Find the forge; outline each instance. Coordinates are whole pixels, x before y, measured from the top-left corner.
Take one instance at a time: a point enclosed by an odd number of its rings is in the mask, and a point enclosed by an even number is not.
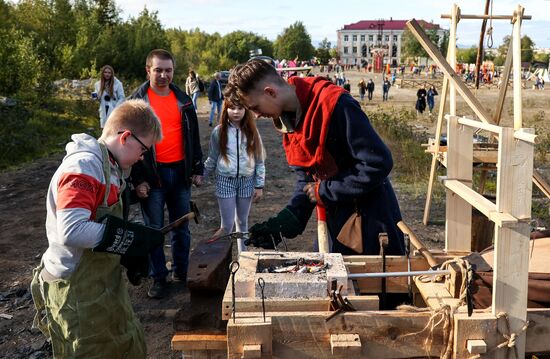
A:
[[[342,294],[347,294],[348,288],[347,272],[342,254],[332,253],[290,252],[242,252],[239,258],[240,267],[235,276],[235,297],[261,298],[261,290],[258,283],[259,277],[265,281],[264,294],[265,298],[325,298],[333,280],[337,281],[338,287],[343,286]],[[323,266],[326,268],[313,273],[302,273],[298,272],[284,273],[277,273],[267,272],[272,268],[279,268],[291,265],[301,261],[309,264],[316,268]]]

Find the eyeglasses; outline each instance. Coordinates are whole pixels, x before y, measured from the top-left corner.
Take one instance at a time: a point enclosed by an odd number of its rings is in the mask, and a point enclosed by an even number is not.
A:
[[[149,149],[135,134],[134,134],[130,131],[129,131],[131,136],[142,146],[142,154],[148,153]],[[116,134],[122,134],[126,131],[120,131]]]

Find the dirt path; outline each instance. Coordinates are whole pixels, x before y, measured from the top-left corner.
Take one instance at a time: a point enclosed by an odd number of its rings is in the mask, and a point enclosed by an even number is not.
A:
[[[32,270],[38,264],[47,244],[44,227],[45,215],[45,197],[50,178],[61,160],[61,154],[26,165],[21,169],[0,173],[0,266],[0,327],[0,358],[51,358],[48,345],[41,334],[31,328],[34,311],[28,288]],[[188,298],[188,292],[182,284],[171,284],[169,297],[162,300],[147,299],[146,292],[149,282],[139,287],[130,287],[130,293],[134,307],[145,329],[149,358],[174,358],[182,356],[170,350],[170,340],[173,334],[172,321],[175,312]],[[265,195],[262,201],[252,207],[249,223],[253,224],[277,212],[285,205],[294,186],[294,177],[286,163],[279,136],[272,128],[270,121],[260,120],[258,124],[267,152],[267,177]],[[421,223],[425,194],[415,197],[406,192],[398,183],[394,182],[404,218],[418,235],[430,246],[441,246],[444,237],[442,224],[426,228]],[[210,236],[219,225],[218,209],[211,180],[206,186],[193,189],[193,198],[197,203],[204,219],[200,225],[191,224],[191,230],[194,241]],[[416,89],[390,89],[390,102],[381,104],[381,76],[376,76],[375,100],[366,106],[367,113],[378,106],[414,106]],[[315,221],[312,220],[303,236],[288,242],[290,250],[311,250],[315,234]],[[208,108],[205,99],[200,99],[200,129],[205,157],[211,129],[207,125]],[[434,123],[433,118],[425,116],[417,119],[411,119],[412,123],[430,130]],[[370,78],[362,73],[349,72],[352,85],[352,94],[357,95],[356,84],[360,77]],[[546,101],[549,96],[548,91],[533,92],[533,102]],[[444,220],[444,210],[435,209],[434,219]],[[483,101],[490,101],[495,92],[480,93]],[[134,220],[140,220],[139,209],[135,207],[132,213]]]

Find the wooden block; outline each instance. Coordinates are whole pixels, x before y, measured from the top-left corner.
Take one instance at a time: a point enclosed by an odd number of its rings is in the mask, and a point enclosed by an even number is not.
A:
[[[257,344],[252,344],[254,345],[244,345],[243,348],[243,353],[242,358],[245,359],[257,359],[261,358],[262,354],[261,349],[261,345]]]
[[[225,333],[219,333],[209,334],[176,332],[171,341],[172,350],[183,350],[187,351],[194,350],[227,350],[227,337]]]
[[[331,334],[330,339],[331,346],[331,350],[333,355],[341,355],[360,354],[362,349],[360,338],[358,334]]]
[[[467,343],[467,349],[470,354],[483,354],[487,352],[487,345],[485,341],[483,340],[478,339],[476,340],[468,340]]]
[[[272,329],[271,318],[268,316],[264,322],[262,317],[254,317],[250,318],[237,318],[234,324],[233,320],[228,320],[227,331],[227,341],[228,359],[240,359],[244,354],[244,345],[261,345],[261,355],[270,356],[272,352]]]
[[[455,263],[450,263],[447,269],[451,272],[445,276],[445,286],[449,293],[453,298],[460,298],[460,292],[463,278],[461,270],[459,266]]]
[[[470,342],[475,343],[479,340],[482,340],[487,348],[492,350],[503,341],[503,337],[497,332],[497,320],[495,316],[490,313],[482,312],[474,312],[472,316],[468,317],[467,313],[456,313],[454,317],[454,328],[453,353],[455,358],[468,358],[472,354],[480,354],[483,352],[470,352]],[[495,351],[491,358],[505,354],[507,349],[503,348]]]

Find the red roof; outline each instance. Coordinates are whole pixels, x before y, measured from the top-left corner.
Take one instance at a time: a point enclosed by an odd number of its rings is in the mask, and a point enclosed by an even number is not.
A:
[[[363,20],[356,23],[345,25],[342,30],[377,30],[379,21],[384,23],[382,30],[405,30],[407,20]],[[418,20],[418,22],[423,28],[428,29],[439,29],[439,24],[429,23],[423,20]]]

